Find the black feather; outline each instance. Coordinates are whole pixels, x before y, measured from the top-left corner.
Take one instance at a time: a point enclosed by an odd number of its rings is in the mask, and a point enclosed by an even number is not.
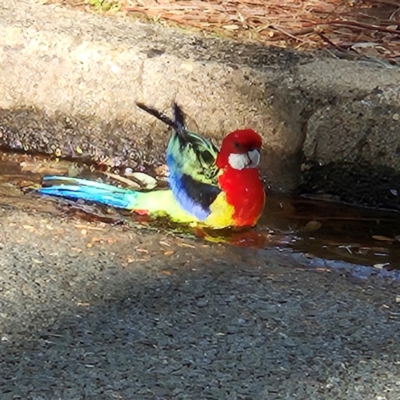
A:
[[[179,134],[183,134],[186,132],[185,125],[185,116],[182,109],[181,109],[177,103],[174,103],[173,106],[174,121],[178,128],[177,131]]]
[[[170,118],[163,113],[155,109],[149,107],[142,103],[136,102],[136,104],[139,108],[153,116],[172,128],[176,130],[179,129],[178,124],[175,122]]]
[[[173,110],[174,118],[173,120],[163,113],[157,110],[147,106],[145,104],[138,102],[135,103],[139,108],[153,116],[167,125],[173,128],[178,134],[183,136],[186,132],[185,125],[185,117],[183,111],[177,103],[173,103]]]
[[[218,195],[222,191],[216,186],[208,184],[198,181],[194,180],[190,175],[184,174],[182,176],[182,185],[186,192],[188,196],[201,206],[205,210],[209,210],[210,205],[212,204]]]

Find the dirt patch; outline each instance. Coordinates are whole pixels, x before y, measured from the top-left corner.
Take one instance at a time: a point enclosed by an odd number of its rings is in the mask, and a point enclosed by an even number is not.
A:
[[[79,0],[47,0],[45,4],[62,4],[75,8],[93,11],[117,13],[124,12],[136,18],[146,17],[148,21],[181,27],[185,29],[194,28],[198,31],[217,34],[226,37],[284,47],[294,48],[298,50],[311,50],[327,48],[335,52],[339,56],[354,58],[361,57],[382,57],[393,63],[398,63],[400,48],[398,23],[400,6],[395,1],[373,0],[342,1],[338,0],[321,1],[317,0],[287,0],[283,1],[237,0],[226,2],[218,0],[196,1],[167,1],[147,0],[143,1],[121,0],[91,0],[84,3]]]

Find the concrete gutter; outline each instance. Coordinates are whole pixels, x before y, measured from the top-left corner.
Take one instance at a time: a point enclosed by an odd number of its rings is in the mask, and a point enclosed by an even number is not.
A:
[[[112,165],[126,164],[136,168],[162,164],[165,148],[169,135],[163,125],[136,108],[135,101],[139,100],[168,113],[173,100],[179,103],[194,123],[191,127],[218,141],[230,131],[239,127],[252,127],[263,135],[265,142],[262,171],[268,185],[274,190],[329,194],[337,199],[370,205],[381,205],[400,208],[397,189],[400,195],[400,91],[399,86],[400,70],[379,64],[340,60],[326,54],[300,54],[292,51],[186,34],[176,30],[140,23],[124,17],[98,16],[51,5],[36,4],[31,1],[4,0],[0,5],[0,145],[4,148],[46,153],[64,157],[86,158]]]

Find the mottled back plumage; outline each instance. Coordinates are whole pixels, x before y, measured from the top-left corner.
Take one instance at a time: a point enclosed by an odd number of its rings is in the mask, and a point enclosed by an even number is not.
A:
[[[188,131],[185,127],[185,117],[183,112],[179,106],[175,103],[173,105],[173,120],[164,114],[141,103],[137,103],[138,107],[152,115],[174,129],[174,132],[169,142],[166,154],[166,161],[170,172],[169,179],[170,187],[177,200],[185,210],[193,214],[202,221],[210,214],[210,206],[221,191],[218,184],[218,174],[219,170],[216,164],[216,159],[218,155],[218,149],[209,141],[192,132]]]

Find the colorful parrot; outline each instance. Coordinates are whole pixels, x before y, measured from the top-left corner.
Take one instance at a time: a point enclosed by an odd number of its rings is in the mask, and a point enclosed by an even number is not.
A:
[[[169,189],[162,189],[145,192],[121,188],[100,182],[62,176],[44,176],[42,187],[39,192],[46,195],[57,196],[76,200],[81,199],[100,203],[148,215],[152,217],[165,216],[176,222],[185,223],[195,223],[216,229],[231,227],[250,227],[256,224],[264,208],[265,200],[265,193],[259,176],[258,165],[260,159],[261,137],[251,129],[237,130],[227,135],[223,140],[220,151],[209,141],[186,129],[182,109],[175,103],[173,107],[174,120],[161,113],[138,102],[138,107],[154,116],[175,130],[169,142],[166,154],[166,160],[169,171]]]

